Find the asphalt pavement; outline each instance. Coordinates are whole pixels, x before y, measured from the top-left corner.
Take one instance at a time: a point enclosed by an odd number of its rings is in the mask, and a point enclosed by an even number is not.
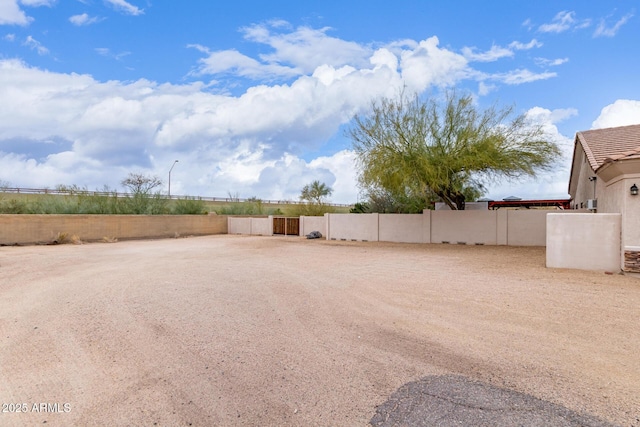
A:
[[[615,425],[585,414],[579,414],[564,407],[529,395],[497,387],[456,375],[430,376],[404,385],[391,395],[385,403],[377,407],[377,411],[370,424],[376,427],[389,427],[393,426],[414,427],[484,426],[498,427],[502,426],[543,427],[611,427]]]

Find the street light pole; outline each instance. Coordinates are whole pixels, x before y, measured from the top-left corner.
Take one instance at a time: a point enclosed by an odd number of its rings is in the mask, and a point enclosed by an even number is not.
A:
[[[178,161],[179,160],[175,160],[172,165],[169,171],[168,188],[168,196],[170,199],[171,195],[171,172],[173,168]]]

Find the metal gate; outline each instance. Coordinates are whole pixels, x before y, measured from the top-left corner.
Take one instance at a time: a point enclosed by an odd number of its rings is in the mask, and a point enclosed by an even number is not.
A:
[[[273,217],[273,235],[299,235],[299,217]]]

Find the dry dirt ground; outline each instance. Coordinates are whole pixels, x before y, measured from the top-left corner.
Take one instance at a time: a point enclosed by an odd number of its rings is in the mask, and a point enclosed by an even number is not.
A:
[[[25,425],[246,426],[367,426],[381,404],[402,385],[430,375],[456,375],[527,394],[623,426],[640,426],[640,279],[597,272],[545,269],[544,248],[339,242],[278,237],[213,236],[193,238],[54,246],[0,247],[0,426]]]

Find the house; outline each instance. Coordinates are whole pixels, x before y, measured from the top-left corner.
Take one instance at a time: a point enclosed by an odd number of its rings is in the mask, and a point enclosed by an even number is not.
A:
[[[621,237],[623,268],[626,271],[640,272],[640,197],[637,190],[640,185],[640,125],[626,126],[577,132],[576,137],[569,186],[572,209],[585,209],[599,213],[621,213]]]

